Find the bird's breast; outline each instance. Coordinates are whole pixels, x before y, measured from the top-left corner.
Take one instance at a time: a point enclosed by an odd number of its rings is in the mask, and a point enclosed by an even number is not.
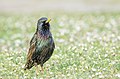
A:
[[[51,42],[51,38],[41,39],[40,37],[37,41],[37,45],[39,48],[43,46],[48,47],[49,46]]]
[[[40,40],[43,39],[41,40],[46,40],[50,37],[49,36],[50,33],[46,31],[47,32],[41,31],[40,30],[37,34],[37,35]]]

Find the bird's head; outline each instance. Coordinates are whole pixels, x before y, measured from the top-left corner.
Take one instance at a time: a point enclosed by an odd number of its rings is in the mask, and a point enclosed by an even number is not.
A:
[[[39,19],[37,25],[37,30],[49,30],[50,26],[49,22],[52,20],[49,18],[43,17]]]

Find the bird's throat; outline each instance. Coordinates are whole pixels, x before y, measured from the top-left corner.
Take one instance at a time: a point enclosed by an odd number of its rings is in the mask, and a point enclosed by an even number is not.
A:
[[[39,38],[46,39],[48,38],[50,34],[49,30],[39,30],[37,33]]]

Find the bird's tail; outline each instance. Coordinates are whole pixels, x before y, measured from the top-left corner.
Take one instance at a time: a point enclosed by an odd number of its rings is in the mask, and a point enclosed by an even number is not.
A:
[[[29,69],[31,69],[34,65],[33,61],[29,61],[31,60],[27,61],[24,67],[24,70]]]

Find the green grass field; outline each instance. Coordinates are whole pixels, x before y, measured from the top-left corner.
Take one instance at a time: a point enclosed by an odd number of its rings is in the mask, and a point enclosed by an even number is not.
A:
[[[119,12],[117,13],[50,13],[34,14],[24,15],[14,14],[0,14],[0,79],[53,79],[99,79],[97,78],[106,79],[120,79],[120,14]],[[51,30],[55,41],[56,47],[55,51],[50,60],[47,61],[44,65],[45,70],[43,74],[41,73],[40,72],[38,76],[35,75],[35,67],[29,70],[25,71],[23,69],[24,65],[26,62],[26,57],[29,46],[29,42],[33,35],[36,29],[37,20],[42,16],[44,16],[52,18],[51,25]]]

